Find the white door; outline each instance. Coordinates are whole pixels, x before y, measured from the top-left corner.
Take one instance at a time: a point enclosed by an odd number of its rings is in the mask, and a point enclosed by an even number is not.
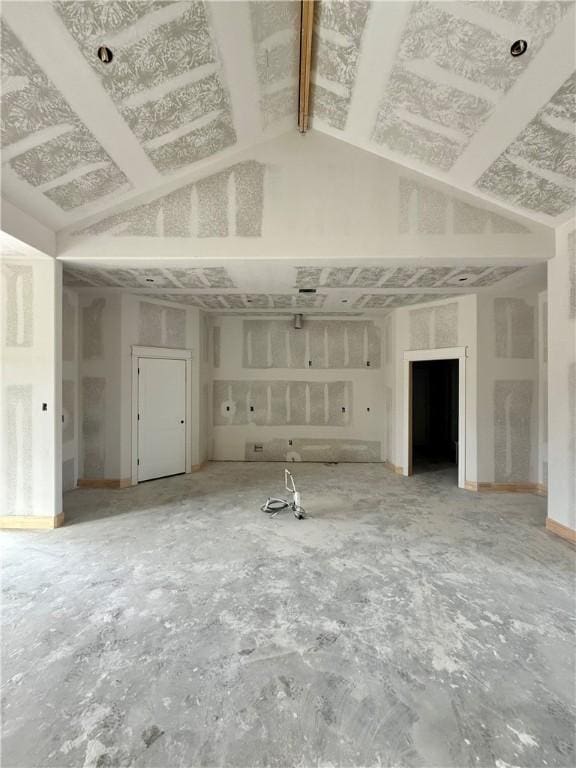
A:
[[[146,358],[138,358],[138,482],[185,472],[186,468],[186,362],[182,360]]]

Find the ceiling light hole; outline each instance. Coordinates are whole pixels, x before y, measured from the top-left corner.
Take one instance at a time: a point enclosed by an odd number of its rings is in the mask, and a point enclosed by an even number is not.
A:
[[[468,281],[469,278],[467,277],[460,277],[459,279],[458,277],[458,282],[464,282]]]
[[[342,298],[341,303],[345,304],[348,303],[348,299],[343,299]]]
[[[100,46],[98,49],[97,54],[98,57],[101,62],[107,64],[112,63],[113,55],[112,51],[108,47],[104,46]]]
[[[517,57],[522,55],[526,52],[527,48],[527,41],[521,39],[515,41],[512,45],[510,49],[510,53],[513,57]]]

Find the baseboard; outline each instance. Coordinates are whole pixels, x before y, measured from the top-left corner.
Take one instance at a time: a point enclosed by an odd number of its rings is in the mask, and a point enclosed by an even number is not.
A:
[[[38,516],[30,515],[22,516],[10,515],[0,517],[0,529],[53,529],[62,526],[64,522],[64,513],[62,512],[55,516]]]
[[[197,472],[203,469],[208,465],[209,461],[207,460],[199,464],[192,465],[191,470],[192,473]]]
[[[538,493],[538,484],[534,483],[504,483],[482,482],[466,481],[464,486],[466,490],[481,492],[512,493]]]
[[[573,543],[576,543],[576,531],[547,517],[546,522],[546,529],[552,533],[560,537]]]
[[[84,478],[80,478],[78,481],[78,487],[81,488],[104,489],[119,489],[126,488],[131,486],[131,479],[118,479]]]

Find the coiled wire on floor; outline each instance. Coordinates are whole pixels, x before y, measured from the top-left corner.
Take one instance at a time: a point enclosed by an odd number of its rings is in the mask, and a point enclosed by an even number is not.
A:
[[[262,511],[270,515],[270,517],[275,517],[280,512],[286,509],[291,509],[297,519],[302,519],[306,516],[305,511],[302,507],[296,507],[291,503],[284,499],[269,497],[264,505],[260,506]]]

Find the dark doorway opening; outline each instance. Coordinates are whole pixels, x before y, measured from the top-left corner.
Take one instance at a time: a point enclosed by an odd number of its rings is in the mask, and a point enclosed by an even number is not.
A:
[[[432,360],[412,362],[412,411],[411,415],[412,433],[412,472],[417,473],[453,467],[457,467],[458,457],[458,429],[459,365],[458,360]]]

